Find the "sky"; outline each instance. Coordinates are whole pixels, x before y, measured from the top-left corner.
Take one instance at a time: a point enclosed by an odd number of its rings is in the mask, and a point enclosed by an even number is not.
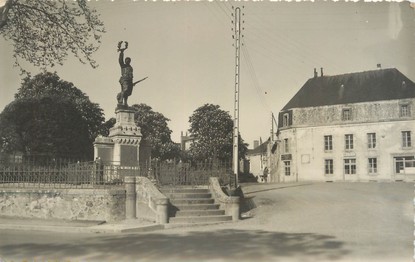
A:
[[[148,79],[138,84],[129,98],[129,104],[145,103],[168,118],[173,141],[180,142],[181,131],[185,133],[189,127],[189,118],[197,108],[207,103],[216,104],[233,116],[235,83],[235,52],[232,27],[233,7],[242,7],[243,26],[240,71],[240,132],[243,139],[252,147],[254,140],[265,140],[270,136],[272,113],[277,117],[278,113],[312,75],[314,70],[323,67],[324,75],[334,75],[372,70],[376,70],[379,63],[384,68],[396,68],[415,82],[415,9],[410,7],[409,2],[279,2],[257,1],[186,1],[177,2],[118,0],[89,1],[90,6],[96,9],[105,25],[106,32],[103,36],[101,46],[94,56],[100,67],[94,69],[78,62],[77,58],[69,57],[64,65],[47,69],[56,73],[64,80],[71,82],[88,95],[91,101],[99,104],[108,119],[115,116],[116,95],[120,90],[119,80],[120,70],[118,62],[117,44],[120,40],[129,42],[129,47],[125,52],[125,56],[131,57],[135,81],[148,76]],[[21,83],[19,69],[13,67],[12,46],[0,37],[0,111],[11,102]],[[26,65],[26,69],[36,75],[38,69]]]

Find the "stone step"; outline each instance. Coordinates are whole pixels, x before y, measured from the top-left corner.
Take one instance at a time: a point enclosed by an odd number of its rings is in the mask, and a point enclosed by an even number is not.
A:
[[[173,224],[185,224],[198,223],[215,222],[230,221],[232,220],[232,216],[222,215],[218,215],[216,216],[197,216],[177,217],[170,217],[169,222]]]
[[[213,216],[224,215],[226,211],[217,209],[218,210],[190,210],[178,211],[175,213],[175,217],[186,217],[203,216]]]
[[[209,222],[191,223],[169,223],[164,225],[164,228],[167,229],[174,228],[191,227],[205,226],[221,224],[226,223],[232,223],[232,220],[228,220],[230,221],[223,221]]]
[[[170,200],[175,199],[191,199],[206,198],[208,199],[212,197],[212,194],[210,193],[168,193],[170,194],[165,194]]]
[[[206,188],[188,188],[186,187],[182,188],[178,187],[176,188],[162,188],[161,191],[163,194],[180,193],[210,193],[210,190]]]
[[[177,209],[178,211],[193,210],[212,210],[219,209],[219,204],[192,204],[190,205],[175,205],[173,208]]]
[[[211,199],[205,198],[184,198],[182,199],[170,199],[170,203],[174,206],[180,205],[184,205],[201,204],[212,204],[214,203],[214,199],[210,198]]]

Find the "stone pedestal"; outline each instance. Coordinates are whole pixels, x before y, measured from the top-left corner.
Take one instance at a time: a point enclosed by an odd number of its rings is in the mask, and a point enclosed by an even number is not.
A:
[[[140,143],[142,135],[139,127],[134,123],[134,110],[125,106],[118,106],[115,111],[116,115],[116,123],[110,130],[109,137],[96,137],[94,144],[94,157],[95,159],[99,157],[103,162],[109,162],[116,165],[129,166],[139,166],[139,155]]]

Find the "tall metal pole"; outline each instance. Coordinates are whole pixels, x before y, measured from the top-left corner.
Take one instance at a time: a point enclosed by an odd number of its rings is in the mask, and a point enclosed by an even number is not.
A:
[[[235,69],[235,90],[234,113],[233,148],[233,170],[235,177],[235,187],[238,187],[239,159],[238,153],[239,149],[239,94],[240,72],[240,42],[241,30],[240,23],[241,11],[238,6],[235,10]]]

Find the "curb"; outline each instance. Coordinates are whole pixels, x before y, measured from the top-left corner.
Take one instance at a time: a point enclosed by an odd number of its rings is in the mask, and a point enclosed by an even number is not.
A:
[[[121,226],[107,225],[103,225],[95,226],[87,228],[88,232],[97,233],[134,233],[145,232],[149,232],[157,230],[165,229],[165,226],[160,224],[149,224],[151,225],[133,226],[125,226],[119,225]]]
[[[84,227],[74,226],[58,226],[36,225],[0,224],[0,230],[11,230],[34,231],[43,231],[65,233],[131,233],[148,232],[163,229],[165,228],[164,225],[157,224],[155,225],[129,226],[121,225],[101,225]]]

